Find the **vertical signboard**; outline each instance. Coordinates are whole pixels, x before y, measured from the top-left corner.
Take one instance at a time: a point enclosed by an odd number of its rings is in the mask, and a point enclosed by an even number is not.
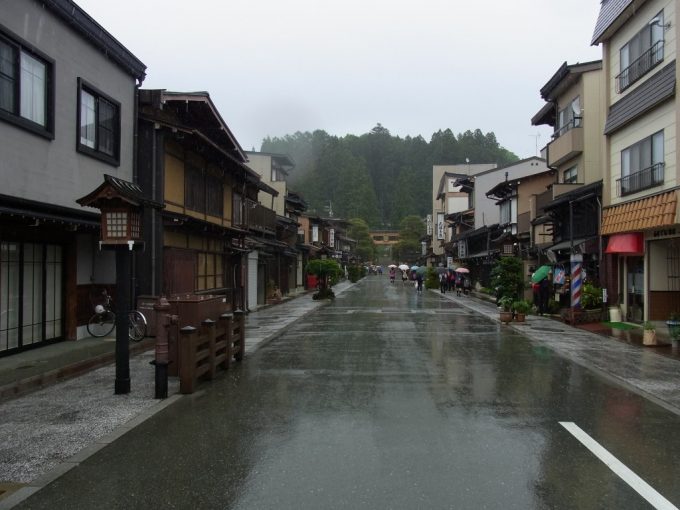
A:
[[[334,229],[330,229],[329,232],[329,245],[330,247],[335,248],[335,231]]]
[[[437,213],[437,239],[440,240],[444,240],[445,238],[445,233],[444,214],[443,212],[441,213]]]
[[[312,228],[312,242],[319,242],[319,229],[318,225],[313,225]]]
[[[432,214],[428,214],[427,217],[427,234],[428,236],[432,236],[433,232],[433,219]]]

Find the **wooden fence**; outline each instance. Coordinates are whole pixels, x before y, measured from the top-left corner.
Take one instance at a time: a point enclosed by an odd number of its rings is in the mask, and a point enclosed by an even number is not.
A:
[[[239,361],[243,360],[245,345],[245,314],[241,312],[222,314],[217,322],[209,319],[204,320],[199,329],[188,325],[180,330],[179,339],[179,366],[180,390],[181,394],[189,394],[194,392],[199,378],[212,379],[216,374],[218,368],[229,369],[232,360]]]

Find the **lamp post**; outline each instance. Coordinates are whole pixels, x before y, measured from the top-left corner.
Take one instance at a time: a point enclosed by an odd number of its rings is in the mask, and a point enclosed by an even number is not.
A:
[[[104,182],[92,192],[76,201],[79,205],[97,208],[101,210],[101,237],[99,243],[100,249],[107,249],[115,251],[116,265],[116,329],[115,358],[116,364],[114,390],[116,394],[126,394],[130,392],[129,349],[129,340],[128,336],[129,322],[128,313],[131,307],[130,284],[130,263],[132,250],[143,250],[142,231],[142,209],[145,204],[153,204],[153,202],[145,198],[139,185],[108,175],[104,175]]]

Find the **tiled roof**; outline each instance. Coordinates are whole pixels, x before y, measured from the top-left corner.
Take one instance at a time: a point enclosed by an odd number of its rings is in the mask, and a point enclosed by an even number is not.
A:
[[[634,120],[668,99],[675,96],[676,80],[675,59],[673,61],[651,77],[644,83],[610,107],[604,130],[604,134],[608,135],[623,127]]]
[[[608,208],[603,210],[603,217],[601,229],[601,235],[609,235],[617,233],[637,231],[672,225],[676,223],[677,197],[677,191],[670,191]]]
[[[635,0],[602,0],[600,10],[594,31],[591,43],[593,45],[599,44],[603,39],[602,37],[608,28],[614,23],[630,4],[634,3]]]

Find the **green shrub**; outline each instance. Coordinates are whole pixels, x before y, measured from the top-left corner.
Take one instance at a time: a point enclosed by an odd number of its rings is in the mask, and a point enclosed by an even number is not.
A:
[[[508,312],[512,310],[513,302],[514,302],[512,297],[505,295],[507,296],[502,296],[498,301],[499,306],[503,309],[501,310]]]
[[[581,296],[581,307],[584,309],[595,309],[601,307],[602,303],[602,289],[593,285],[589,283],[583,285]]]
[[[439,289],[439,281],[438,276],[436,272],[433,267],[428,267],[427,272],[424,278],[424,282],[425,288],[430,289]]]
[[[353,283],[357,282],[360,279],[366,276],[366,269],[363,265],[355,265],[348,266],[348,274],[349,280]]]
[[[517,299],[522,295],[525,284],[523,273],[523,269],[522,260],[517,257],[501,257],[494,266],[491,272],[491,284],[500,303],[500,298],[507,296],[511,297],[513,301]]]
[[[532,304],[525,300],[517,300],[512,303],[512,309],[517,313],[522,314],[526,314],[531,310],[532,306]]]

